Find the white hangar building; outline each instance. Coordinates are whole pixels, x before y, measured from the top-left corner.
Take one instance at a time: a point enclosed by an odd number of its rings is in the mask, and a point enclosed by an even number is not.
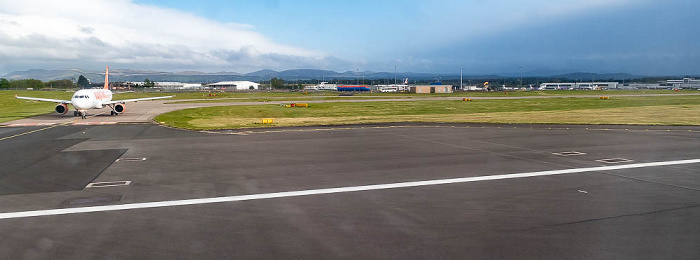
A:
[[[207,85],[208,87],[213,88],[235,89],[236,90],[256,90],[258,89],[260,84],[258,83],[253,82],[249,81],[221,81],[223,82],[212,83]]]

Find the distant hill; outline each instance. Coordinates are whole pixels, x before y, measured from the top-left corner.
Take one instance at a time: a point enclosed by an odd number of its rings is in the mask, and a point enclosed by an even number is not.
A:
[[[248,77],[268,77],[276,75],[278,72],[273,70],[265,69],[263,70],[262,70],[245,74],[244,75]]]
[[[66,79],[78,80],[79,75],[87,75],[94,72],[85,71],[80,69],[54,70],[33,69],[25,71],[18,71],[10,73],[2,77],[10,80],[25,79],[39,79],[43,81]]]
[[[194,71],[166,72],[147,70],[123,69],[118,69],[110,68],[110,81],[134,81],[139,82],[148,79],[154,81],[202,82],[212,82],[228,80],[239,80],[246,77],[239,73],[231,72],[221,72],[209,73]],[[85,76],[91,82],[104,82],[104,71],[98,71],[77,69],[59,70],[48,70],[32,69],[32,70],[12,72],[2,77],[12,80],[23,79],[38,79],[44,81],[67,79],[76,80],[81,75]]]
[[[140,82],[146,79],[153,81],[171,81],[191,83],[207,83],[232,80],[266,81],[273,77],[282,78],[288,80],[320,80],[324,78],[328,81],[338,79],[363,79],[367,80],[386,79],[397,79],[400,83],[405,78],[409,78],[410,81],[459,80],[460,74],[446,74],[403,72],[396,73],[390,72],[356,71],[337,72],[329,70],[307,69],[295,69],[280,71],[266,69],[245,74],[234,72],[217,72],[211,73],[195,71],[165,72],[149,70],[125,69],[110,68],[110,81],[131,81]],[[104,82],[104,71],[76,69],[54,70],[33,69],[31,70],[13,72],[1,77],[12,80],[23,79],[38,79],[44,81],[67,79],[76,80],[82,74],[94,83]],[[554,78],[566,80],[578,80],[589,81],[593,79],[598,80],[610,80],[639,79],[645,77],[623,73],[595,74],[581,72],[550,76],[545,78]],[[463,75],[464,80],[475,79],[492,79],[510,78],[514,76],[484,75]]]

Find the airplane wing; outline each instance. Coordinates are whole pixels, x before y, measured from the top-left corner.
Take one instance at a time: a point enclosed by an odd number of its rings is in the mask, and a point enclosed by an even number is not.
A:
[[[71,101],[69,100],[59,100],[55,99],[39,98],[29,97],[15,96],[16,98],[21,99],[38,101],[42,101],[60,103],[67,104],[71,104]]]
[[[112,104],[129,102],[142,101],[151,100],[168,98],[172,98],[174,96],[164,96],[160,97],[155,97],[141,98],[131,99],[119,100],[111,101],[104,104]]]

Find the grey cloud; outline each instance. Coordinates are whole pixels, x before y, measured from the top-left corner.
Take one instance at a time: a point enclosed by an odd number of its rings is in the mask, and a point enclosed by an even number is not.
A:
[[[322,69],[347,69],[359,66],[331,56],[315,58],[274,53],[260,53],[256,47],[252,45],[244,46],[237,50],[224,49],[208,52],[199,52],[181,44],[164,44],[130,43],[123,46],[114,45],[94,36],[86,37],[77,37],[69,39],[58,39],[36,34],[18,38],[13,38],[0,32],[0,59],[4,60],[1,73],[7,73],[18,69],[45,68],[49,69],[81,67],[88,68],[99,68],[105,65],[144,69],[191,69],[207,71],[229,70],[247,72],[259,69],[317,68]]]
[[[332,56],[322,57],[318,58],[272,53],[260,54],[254,46],[242,46],[239,51],[231,50],[220,50],[209,52],[212,57],[218,57],[222,60],[226,61],[227,65],[236,68],[240,68],[244,70],[259,69],[273,69],[277,70],[295,68],[339,69],[344,69],[357,67],[359,65],[342,60]]]
[[[246,45],[241,47],[238,51],[232,50],[218,50],[210,52],[211,55],[233,63],[237,62],[250,61],[254,59],[258,59],[261,55],[255,46],[250,45]]]
[[[0,23],[4,24],[15,25],[15,26],[19,25],[19,23],[13,20],[10,20],[0,19]]]
[[[89,27],[85,26],[78,26],[79,31],[80,31],[86,34],[92,34],[94,32],[94,28]]]

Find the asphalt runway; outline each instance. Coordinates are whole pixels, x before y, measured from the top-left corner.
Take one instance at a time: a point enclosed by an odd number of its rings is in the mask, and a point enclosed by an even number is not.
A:
[[[461,124],[400,124],[365,126],[319,127],[203,132],[184,131],[148,124],[83,125],[60,125],[0,128],[0,255],[7,259],[176,259],[209,258],[360,259],[496,259],[698,259],[700,250],[700,127],[493,125]],[[97,183],[106,183],[107,187],[85,187]],[[597,160],[618,158],[615,164]]]

